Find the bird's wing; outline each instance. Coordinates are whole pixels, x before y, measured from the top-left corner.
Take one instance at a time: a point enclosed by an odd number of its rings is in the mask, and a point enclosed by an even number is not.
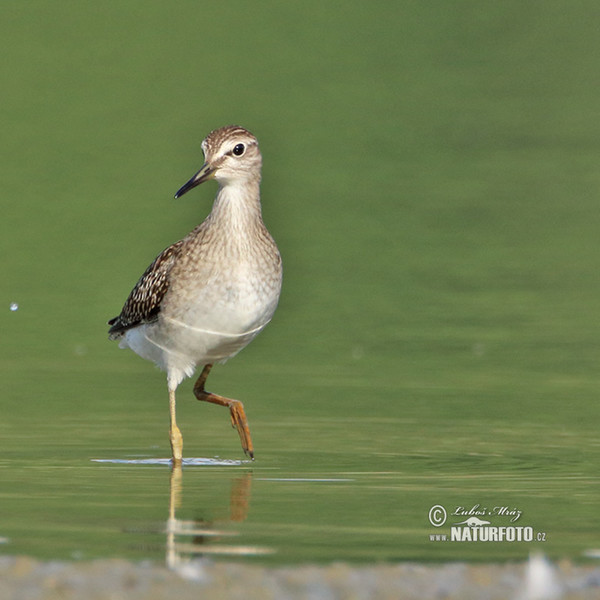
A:
[[[184,240],[180,241],[170,246],[160,253],[150,266],[145,271],[131,292],[124,305],[120,314],[107,323],[111,326],[109,330],[109,339],[116,339],[125,331],[139,325],[157,320],[161,303],[169,287],[169,275],[172,267],[180,253]]]

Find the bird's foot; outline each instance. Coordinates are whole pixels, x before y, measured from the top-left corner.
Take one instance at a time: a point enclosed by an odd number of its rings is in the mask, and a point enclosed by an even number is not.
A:
[[[232,427],[237,429],[240,439],[243,451],[254,461],[254,456],[253,445],[247,420],[242,402],[235,400],[231,400],[229,405]]]

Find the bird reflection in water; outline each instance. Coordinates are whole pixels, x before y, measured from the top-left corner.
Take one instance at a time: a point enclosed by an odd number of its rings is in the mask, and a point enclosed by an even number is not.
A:
[[[241,523],[247,518],[251,492],[252,474],[248,472],[232,480],[230,496],[230,507],[228,517],[218,521],[190,520],[178,519],[176,515],[177,509],[181,508],[183,483],[183,473],[181,464],[174,464],[170,476],[169,515],[166,526],[166,561],[167,567],[178,572],[184,576],[194,578],[196,573],[194,563],[197,558],[210,555],[234,556],[245,556],[269,554],[274,550],[264,547],[223,542],[223,538],[232,543],[239,532],[227,528],[227,523]]]

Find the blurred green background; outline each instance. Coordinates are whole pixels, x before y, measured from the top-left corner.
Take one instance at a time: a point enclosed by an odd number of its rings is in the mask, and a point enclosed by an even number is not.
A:
[[[600,272],[600,78],[598,74],[600,7],[593,1],[500,2],[213,2],[127,0],[116,3],[48,2],[7,3],[0,9],[2,160],[1,304],[0,535],[9,539],[4,552],[59,556],[126,555],[120,531],[131,519],[166,519],[168,471],[161,467],[100,466],[89,459],[168,455],[165,377],[151,365],[107,341],[105,321],[117,314],[135,281],[158,252],[181,237],[208,214],[217,187],[209,184],[176,202],[172,195],[202,164],[200,142],[210,130],[232,122],[248,128],[259,138],[264,159],[262,195],[264,217],[284,256],[284,291],[273,323],[247,350],[211,375],[209,389],[245,401],[256,448],[250,509],[244,525],[248,541],[272,545],[283,560],[491,560],[526,557],[531,544],[430,544],[430,506],[509,505],[523,510],[522,524],[549,533],[543,552],[577,559],[598,542]],[[178,408],[187,456],[241,458],[238,439],[222,409],[194,402],[189,381],[180,386]],[[189,468],[184,474],[184,511],[229,504],[228,469]],[[272,478],[338,478],[333,484],[274,485]]]

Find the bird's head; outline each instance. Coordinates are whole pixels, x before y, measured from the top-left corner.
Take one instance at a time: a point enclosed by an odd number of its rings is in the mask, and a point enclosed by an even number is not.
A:
[[[174,198],[178,198],[196,186],[210,179],[216,179],[222,187],[232,183],[243,183],[254,180],[259,182],[262,162],[257,139],[247,130],[238,126],[226,126],[210,133],[201,144],[205,160],[204,164],[194,176],[177,191]]]

